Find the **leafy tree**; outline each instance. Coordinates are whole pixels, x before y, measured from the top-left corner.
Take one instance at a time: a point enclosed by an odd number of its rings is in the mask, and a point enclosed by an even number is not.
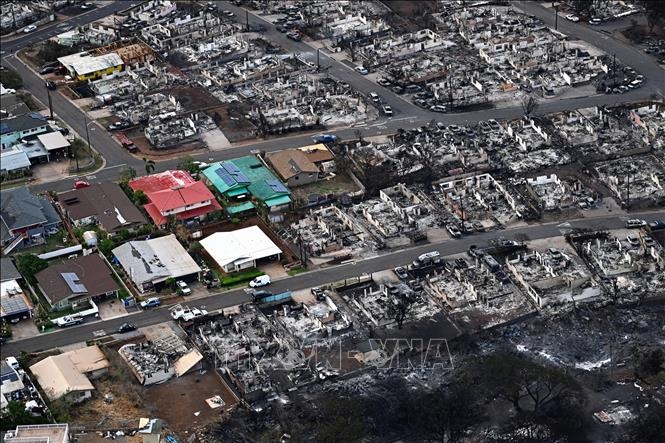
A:
[[[137,177],[137,172],[134,168],[130,167],[126,167],[128,168],[123,169],[120,174],[120,182],[123,183],[127,183]]]
[[[4,431],[13,430],[19,425],[28,425],[49,423],[47,419],[41,416],[35,417],[26,411],[24,403],[19,401],[9,401],[4,409],[0,413],[0,430]]]
[[[147,204],[149,200],[146,194],[142,190],[138,190],[133,193],[132,198],[134,204],[140,206]]]
[[[39,51],[37,53],[37,58],[40,63],[52,62],[56,60],[61,57],[75,53],[78,50],[75,48],[62,45],[52,40],[46,40],[40,47]]]
[[[115,246],[114,242],[111,239],[108,238],[101,240],[98,245],[98,250],[108,258],[112,256],[112,251]]]
[[[521,102],[522,108],[524,112],[524,116],[527,118],[531,118],[539,106],[539,104],[535,97],[531,95],[527,96],[522,98]]]
[[[23,254],[18,256],[16,261],[17,267],[20,272],[30,283],[34,284],[36,281],[34,276],[39,272],[44,269],[48,268],[48,262],[45,260],[40,258],[33,254]]]
[[[200,168],[199,169],[198,165],[193,162],[195,161],[191,156],[187,156],[183,158],[182,159],[178,166],[179,169],[186,171],[192,174],[198,172]]]
[[[20,89],[23,85],[23,81],[19,74],[12,70],[7,68],[2,69],[4,70],[0,70],[0,83],[2,83],[4,87],[11,89]]]

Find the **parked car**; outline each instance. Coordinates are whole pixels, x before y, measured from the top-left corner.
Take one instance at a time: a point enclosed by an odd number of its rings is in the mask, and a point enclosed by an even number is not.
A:
[[[146,309],[159,306],[161,305],[161,300],[157,297],[151,297],[141,302],[140,303],[140,307],[144,309]]]
[[[286,37],[292,40],[297,41],[301,41],[302,39],[302,37],[299,31],[294,31],[296,30],[286,33]]]
[[[450,224],[445,227],[453,238],[458,238],[462,236],[462,232],[454,225]]]
[[[232,17],[236,15],[231,11],[227,10],[221,10],[222,14],[228,17]]]
[[[405,268],[400,266],[393,269],[393,271],[400,280],[407,280],[409,279],[409,275]]]
[[[382,111],[384,115],[389,117],[393,116],[393,112],[391,106],[387,105],[383,105],[382,107]]]
[[[134,324],[128,323],[124,323],[118,328],[117,332],[120,333],[124,333],[136,330],[136,326]]]
[[[598,18],[591,18],[588,23],[591,25],[600,25],[602,22],[602,20]]]
[[[36,25],[30,25],[26,27],[25,27],[23,31],[25,33],[29,33],[34,31],[38,28],[37,27]]]
[[[56,83],[51,80],[47,80],[45,83],[46,88],[49,90],[56,90],[57,88]]]
[[[90,187],[90,183],[86,181],[79,180],[74,182],[74,189],[80,189]]]
[[[655,241],[652,237],[648,236],[644,236],[646,237],[643,237],[644,245],[648,248],[655,246]]]
[[[253,288],[262,287],[271,284],[271,280],[269,276],[264,274],[264,275],[259,276],[249,282],[249,286]]]
[[[665,220],[656,220],[654,221],[649,223],[649,227],[651,230],[652,231],[661,230],[665,229]]]
[[[191,294],[191,290],[188,286],[187,283],[181,280],[177,280],[176,283],[179,292],[186,296]]]
[[[571,14],[569,14],[565,16],[567,20],[571,21],[576,23],[580,21],[580,19],[578,16]]]
[[[67,315],[53,320],[53,324],[54,323],[61,328],[72,326],[80,324],[84,322],[84,318],[77,314],[70,314],[72,315]]]
[[[368,70],[363,66],[361,65],[355,67],[355,70],[362,75],[366,75],[368,74]]]
[[[631,234],[626,237],[627,242],[631,245],[631,246],[636,247],[640,246],[640,240],[638,236],[633,234]]]
[[[391,90],[395,93],[400,95],[405,93],[404,88],[398,85],[396,85],[391,88]]]
[[[643,227],[647,225],[647,223],[645,220],[637,219],[628,219],[625,224],[626,228],[639,228]]]
[[[315,296],[317,300],[321,300],[324,298],[325,294],[325,292],[319,287],[315,287],[311,288],[311,293]]]
[[[430,106],[429,110],[434,112],[438,112],[443,113],[447,112],[447,108],[445,106],[439,105],[432,105],[434,106]]]
[[[384,78],[379,78],[377,81],[378,84],[382,86],[387,87],[391,85],[392,83],[388,80]]]
[[[368,95],[369,99],[375,103],[379,103],[381,102],[381,98],[380,97],[377,93],[373,92],[370,92]]]
[[[281,33],[285,33],[289,30],[288,29],[281,25],[277,25],[276,28],[277,31]]]
[[[43,68],[39,71],[40,76],[41,75],[43,75],[53,73],[56,69],[56,67],[52,66],[48,66]]]
[[[335,142],[339,139],[336,135],[330,134],[321,134],[312,137],[313,141],[317,143],[326,143]]]

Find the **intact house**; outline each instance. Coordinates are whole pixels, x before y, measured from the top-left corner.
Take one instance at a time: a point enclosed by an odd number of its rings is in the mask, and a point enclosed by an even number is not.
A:
[[[46,358],[31,366],[30,370],[47,397],[52,401],[63,398],[74,403],[79,403],[91,397],[95,388],[89,380],[98,378],[107,373],[110,364],[98,346],[90,346]]]
[[[14,429],[4,434],[4,443],[29,443],[27,442],[70,443],[68,423],[62,424],[47,424],[25,425],[19,425]]]
[[[30,299],[15,279],[0,282],[0,319],[3,321],[8,321],[12,323],[28,318],[32,317],[32,311],[33,307]]]
[[[164,282],[169,278],[190,281],[199,280],[201,269],[179,242],[174,234],[165,236],[141,241],[130,241],[112,250],[114,262],[119,264],[141,293],[159,289],[164,286]]]
[[[193,179],[189,173],[179,170],[171,170],[135,179],[129,182],[129,186],[134,192],[143,191],[150,201],[143,207],[157,227],[163,228],[167,225],[171,216],[187,225],[205,220],[208,214],[221,209],[221,206],[213,194],[204,183]]]
[[[93,184],[89,187],[68,191],[58,194],[58,204],[62,209],[63,214],[69,219],[74,226],[79,227],[87,225],[97,224],[106,232],[112,236],[123,230],[131,232],[147,224],[147,220],[140,211],[127,196],[118,184],[110,182],[104,182],[97,184]]]
[[[61,221],[57,213],[47,198],[34,195],[26,187],[22,187],[0,192],[0,216],[0,234],[2,243],[3,253],[8,255],[13,249],[43,244],[46,240],[46,236],[56,234],[59,230]]]
[[[317,149],[312,149],[311,152],[303,149],[289,149],[273,152],[266,154],[266,160],[277,173],[284,182],[290,187],[295,187],[304,185],[318,181],[323,176],[325,172],[321,166],[321,163],[332,160],[332,153],[326,148],[325,152],[321,152]],[[321,160],[317,161],[318,158],[327,158],[327,160]],[[326,151],[330,156],[325,156]]]
[[[282,251],[257,225],[228,232],[217,232],[199,241],[205,251],[218,265],[225,272],[233,272],[257,266],[257,261],[264,259],[279,259]]]
[[[3,150],[8,148],[18,141],[26,137],[44,133],[49,130],[49,126],[45,117],[38,113],[34,112],[26,114],[4,119],[0,123],[0,146]]]
[[[114,74],[123,70],[124,63],[121,57],[115,52],[111,52],[101,55],[93,55],[87,52],[82,52],[58,58],[58,62],[68,70],[70,76],[80,81],[92,80],[114,75]]]
[[[11,400],[13,392],[22,391],[25,387],[22,378],[14,367],[10,366],[4,359],[0,363],[0,410],[4,410],[8,405],[8,399]]]
[[[62,310],[70,307],[74,308],[79,304],[92,300],[96,301],[110,297],[117,297],[119,289],[118,285],[112,276],[109,268],[98,254],[91,254],[86,256],[79,256],[51,266],[35,274],[38,286],[53,311]]]
[[[225,206],[228,213],[232,215],[237,213],[250,211],[255,208],[254,203],[249,199],[252,198],[261,205],[266,206],[270,212],[278,212],[288,208],[291,202],[290,192],[286,187],[266,166],[260,158],[251,155],[212,164],[203,171],[203,180],[213,186],[229,203]]]

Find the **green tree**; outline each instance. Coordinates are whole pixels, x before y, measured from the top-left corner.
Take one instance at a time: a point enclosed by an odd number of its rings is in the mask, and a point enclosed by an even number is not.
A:
[[[39,51],[37,53],[37,58],[40,64],[56,61],[60,57],[72,54],[78,51],[77,49],[72,47],[62,45],[52,40],[46,40],[40,47]]]
[[[28,425],[49,423],[46,418],[39,416],[35,417],[26,411],[24,402],[16,401],[9,401],[6,407],[0,413],[0,430],[4,431],[13,430],[19,425]]]
[[[146,194],[142,190],[138,190],[133,193],[132,198],[133,201],[135,205],[141,206],[147,204],[149,200]]]
[[[98,247],[99,251],[103,254],[109,259],[112,255],[112,251],[115,245],[113,241],[109,238],[105,238],[99,242]]]
[[[199,172],[200,169],[196,163],[194,163],[195,161],[191,156],[187,156],[183,158],[182,158],[178,166],[178,169],[186,171],[190,173],[191,174],[198,172]]]
[[[322,408],[322,412],[325,419],[317,427],[317,432],[316,441],[322,443],[353,442],[361,441],[366,435],[368,431],[360,404],[356,399],[337,397],[331,396],[323,400]]]
[[[23,81],[19,74],[12,70],[7,68],[2,69],[4,70],[0,70],[0,83],[2,83],[4,87],[11,89],[20,89],[23,85]]]
[[[146,175],[149,175],[154,172],[155,168],[155,162],[144,157],[142,160],[143,160],[146,172]]]
[[[665,434],[665,406],[655,401],[651,401],[648,409],[643,409],[635,420],[632,421],[627,427],[627,431],[620,441],[623,443],[661,443]]]
[[[120,182],[123,183],[127,183],[137,177],[137,172],[134,168],[130,167],[127,167],[122,170],[120,174]]]
[[[39,272],[44,269],[48,268],[48,262],[40,258],[33,254],[22,254],[17,257],[16,261],[17,267],[20,272],[30,283],[34,284],[36,281],[34,276]]]

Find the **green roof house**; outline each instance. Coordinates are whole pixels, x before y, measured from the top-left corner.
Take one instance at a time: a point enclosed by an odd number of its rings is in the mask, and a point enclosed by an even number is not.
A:
[[[273,211],[277,211],[287,208],[291,202],[290,192],[287,188],[266,166],[258,157],[250,155],[230,160],[213,163],[202,171],[205,181],[211,185],[231,203],[225,208],[232,215],[251,210],[255,207],[247,201],[250,196]]]

